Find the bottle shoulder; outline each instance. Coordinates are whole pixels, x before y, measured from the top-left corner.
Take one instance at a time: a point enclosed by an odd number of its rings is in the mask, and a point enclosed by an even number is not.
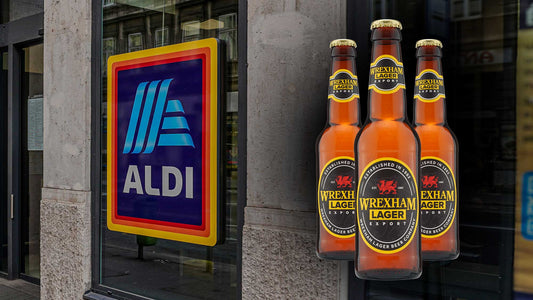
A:
[[[354,125],[344,124],[336,125],[327,126],[318,137],[317,142],[318,145],[321,146],[335,147],[337,145],[344,144],[348,142],[352,144],[352,146],[356,136],[360,129],[358,126]]]
[[[396,136],[400,135],[405,138],[410,137],[416,139],[416,133],[412,127],[408,123],[404,121],[383,120],[377,121],[368,122],[361,130],[360,134],[361,138],[371,137],[377,135],[384,137]]]
[[[444,143],[451,145],[457,144],[456,138],[452,131],[449,127],[442,125],[419,125],[414,128],[418,135],[422,143],[431,141],[435,140],[439,140]]]
[[[417,134],[409,124],[403,121],[381,120],[383,121],[373,121],[366,124],[361,130],[357,138],[356,143],[359,150],[370,149],[391,149],[395,148],[400,149],[404,149],[408,151],[416,151],[419,146],[419,140]]]
[[[319,140],[335,138],[344,138],[352,136],[355,137],[355,136],[358,132],[360,130],[359,126],[355,125],[345,124],[338,124],[336,125],[330,125],[326,126],[319,137]]]

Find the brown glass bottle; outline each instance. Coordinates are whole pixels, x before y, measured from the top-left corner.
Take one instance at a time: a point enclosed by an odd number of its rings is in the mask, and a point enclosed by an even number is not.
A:
[[[331,75],[329,80],[328,97],[328,118],[326,126],[317,139],[317,183],[317,254],[320,258],[353,260],[355,244],[354,240],[355,230],[355,198],[354,189],[356,180],[354,178],[355,164],[354,159],[353,144],[356,135],[359,130],[359,88],[356,73],[355,59],[356,55],[356,43],[351,40],[343,39],[332,41],[330,45],[332,60]]]
[[[416,133],[406,119],[406,111],[405,80],[401,55],[401,23],[395,20],[375,20],[371,26],[372,51],[369,81],[369,111],[367,120],[355,140],[355,153],[358,173],[357,202],[356,212],[358,229],[356,239],[355,272],[360,279],[389,280],[417,279],[422,271],[420,250],[418,174],[420,155],[420,144]]]
[[[451,260],[457,258],[459,254],[458,240],[457,203],[457,141],[446,121],[445,94],[441,61],[442,51],[442,43],[437,40],[419,40],[416,45],[417,65],[414,96],[415,129],[419,136],[421,144],[420,187],[420,198],[421,208],[420,225],[422,240],[422,259],[427,260]]]

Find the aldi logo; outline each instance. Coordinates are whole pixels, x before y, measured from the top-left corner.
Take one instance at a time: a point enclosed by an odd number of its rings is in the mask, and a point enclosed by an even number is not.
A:
[[[195,146],[189,133],[166,133],[159,136],[159,130],[161,123],[163,113],[163,109],[166,105],[166,113],[179,113],[184,114],[183,106],[179,100],[172,100],[167,104],[166,99],[170,83],[173,79],[151,81],[147,89],[148,82],[141,83],[137,88],[124,146],[123,153],[152,153],[157,140],[157,146]],[[168,116],[163,119],[162,130],[181,129],[189,131],[188,124],[184,116]],[[157,99],[153,114],[152,111],[158,85]],[[137,134],[134,149],[133,144],[136,132]],[[148,139],[146,139],[147,132],[149,132]],[[141,106],[143,106],[141,119]]]
[[[219,241],[221,219],[219,215],[220,209],[219,193],[220,137],[220,98],[221,92],[220,44],[215,38],[113,56],[108,59],[108,198],[107,223],[109,229],[124,232],[211,246]]]

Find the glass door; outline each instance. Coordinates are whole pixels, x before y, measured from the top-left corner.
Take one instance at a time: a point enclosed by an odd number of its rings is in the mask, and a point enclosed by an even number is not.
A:
[[[22,183],[21,212],[22,240],[21,249],[22,267],[21,272],[25,275],[35,278],[40,278],[40,213],[41,191],[43,183],[43,43],[22,49],[22,84],[21,89],[22,111]]]
[[[0,247],[0,273],[7,273],[8,249],[8,227],[7,229],[8,219],[7,175],[7,169],[5,166],[0,168]],[[2,67],[0,70],[0,161],[4,162],[7,161],[7,51],[4,50],[0,52],[0,59]]]

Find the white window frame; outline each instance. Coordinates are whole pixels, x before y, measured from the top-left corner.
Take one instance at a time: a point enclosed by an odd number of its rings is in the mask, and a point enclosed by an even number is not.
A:
[[[482,0],[451,0],[450,3],[450,16],[453,21],[468,20],[473,19],[477,19],[482,17],[482,10],[483,6],[482,4]],[[479,13],[473,14],[470,10],[470,4],[475,1],[479,2]],[[463,10],[462,11],[462,16],[455,16],[454,12],[456,7],[458,7]]]
[[[231,61],[237,61],[238,57],[237,47],[238,49],[237,40],[237,13],[230,13],[228,14],[221,15],[217,18],[220,22],[224,22],[224,26],[218,30],[218,38],[226,41],[226,46],[227,59]],[[221,38],[226,34],[234,35],[234,42]],[[222,20],[229,19],[233,22],[231,24],[227,24]]]
[[[201,37],[200,21],[198,20],[192,20],[194,21],[189,21],[181,23],[182,33],[182,42],[186,42],[190,41],[199,40]],[[194,28],[194,32],[193,30],[188,30],[187,27],[193,25],[198,29]]]
[[[155,31],[154,40],[154,46],[157,47],[165,46],[170,44],[169,28],[170,27],[166,26],[162,28],[161,27],[156,29]]]
[[[112,6],[116,4],[116,0],[101,0],[103,1],[102,5],[103,7],[107,7]]]
[[[128,52],[132,52],[139,51],[144,49],[144,37],[142,32],[138,32],[134,33],[128,34]],[[131,43],[134,37],[136,37],[139,36],[141,37],[141,45],[139,46],[132,46]]]
[[[105,75],[107,74],[107,69],[106,67],[108,58],[113,55],[116,54],[116,38],[114,37],[110,37],[108,38],[103,38],[102,43],[102,50],[103,60],[102,60],[104,76]],[[106,47],[107,43],[107,42],[112,41],[110,49]]]

